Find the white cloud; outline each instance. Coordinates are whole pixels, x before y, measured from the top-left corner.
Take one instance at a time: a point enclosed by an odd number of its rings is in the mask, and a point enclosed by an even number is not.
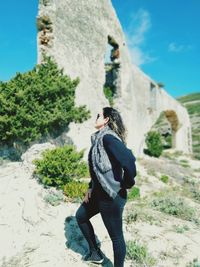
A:
[[[136,47],[133,47],[129,48],[130,54],[131,54],[132,62],[136,65],[138,66],[146,64],[156,60],[157,59],[150,56],[144,52],[138,47],[134,46]]]
[[[179,53],[180,52],[184,52],[192,49],[192,46],[190,45],[181,45],[183,44],[179,45],[174,42],[171,42],[168,46],[168,51],[171,52]]]
[[[151,21],[149,12],[143,9],[139,9],[138,12],[131,15],[131,20],[129,25],[125,33],[126,35],[127,41],[132,59],[132,62],[137,65],[147,64],[148,63],[156,60],[156,58],[151,57],[147,52],[143,51],[142,47],[145,43],[145,36],[151,27]]]

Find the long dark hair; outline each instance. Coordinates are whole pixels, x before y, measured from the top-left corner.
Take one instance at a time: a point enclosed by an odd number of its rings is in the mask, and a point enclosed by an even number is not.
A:
[[[111,107],[104,107],[103,110],[103,114],[104,118],[109,118],[109,120],[107,124],[122,140],[126,145],[126,129],[123,122],[122,118],[119,112],[115,109]]]

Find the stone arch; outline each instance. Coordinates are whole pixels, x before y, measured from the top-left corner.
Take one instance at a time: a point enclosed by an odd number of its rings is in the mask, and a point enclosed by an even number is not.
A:
[[[180,127],[180,125],[177,114],[174,110],[165,110],[164,113],[171,126],[172,134],[172,148],[176,148],[176,134],[178,130]]]
[[[109,101],[111,105],[113,104],[114,98],[119,96],[121,91],[121,87],[120,68],[120,50],[119,45],[115,39],[109,35],[108,34],[107,41],[107,51],[105,61],[105,75],[104,92],[106,96],[110,95]],[[109,61],[108,59],[109,56]]]
[[[154,125],[152,126],[151,130],[154,130],[159,131],[163,139],[164,147],[165,148],[176,148],[176,136],[177,132],[180,127],[180,124],[176,111],[175,111],[171,109],[166,109],[168,110],[163,110],[160,114]]]

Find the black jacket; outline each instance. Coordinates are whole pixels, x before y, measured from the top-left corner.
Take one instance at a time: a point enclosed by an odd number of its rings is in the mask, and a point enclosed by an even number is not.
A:
[[[114,136],[110,134],[106,134],[103,138],[103,143],[105,151],[106,151],[112,166],[112,168],[115,180],[120,182],[122,188],[128,188],[134,185],[135,183],[134,177],[136,176],[136,171],[135,160],[136,160],[131,151],[131,150],[126,147],[124,143]],[[92,186],[92,181],[97,183],[97,179],[95,174],[92,168],[91,157],[91,155],[92,147],[89,153],[89,164],[91,179],[91,183],[90,181],[89,188],[93,187]]]

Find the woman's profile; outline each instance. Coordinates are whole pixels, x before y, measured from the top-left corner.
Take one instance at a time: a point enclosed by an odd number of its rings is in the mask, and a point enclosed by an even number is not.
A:
[[[88,156],[88,161],[91,179],[88,190],[82,203],[76,213],[76,218],[79,226],[88,244],[89,248],[88,254],[84,256],[84,261],[95,263],[102,263],[104,259],[103,255],[96,241],[95,236],[94,229],[89,219],[98,213],[100,213],[104,224],[112,241],[114,256],[114,267],[123,267],[124,265],[126,250],[126,246],[123,233],[122,215],[127,199],[127,189],[134,185],[134,178],[136,175],[135,158],[132,153],[131,150],[126,147],[126,131],[120,114],[116,109],[109,107],[104,107],[102,111],[97,116],[95,123],[96,132],[91,135],[91,147]]]

